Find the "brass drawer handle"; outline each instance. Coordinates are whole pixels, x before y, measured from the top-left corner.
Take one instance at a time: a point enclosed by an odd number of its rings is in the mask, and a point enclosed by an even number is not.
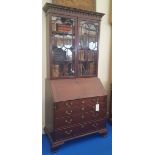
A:
[[[66,111],[65,112],[66,114],[71,115],[72,113],[72,109],[70,112]]]
[[[93,127],[97,127],[98,123],[94,123],[96,124],[92,124]]]
[[[72,130],[68,131],[64,131],[66,132],[64,133],[68,135],[72,133]]]
[[[74,104],[71,102],[70,103],[66,103],[64,104],[68,107],[70,107]]]
[[[64,121],[67,123],[71,123],[72,121],[72,119],[68,120],[70,121],[66,120]]]

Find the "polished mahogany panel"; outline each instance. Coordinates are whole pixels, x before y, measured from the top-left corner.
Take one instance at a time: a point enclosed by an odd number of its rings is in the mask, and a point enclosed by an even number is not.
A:
[[[95,111],[83,112],[79,114],[78,113],[74,115],[69,116],[61,117],[55,119],[55,127],[56,129],[61,128],[68,126],[71,126],[76,124],[77,123],[82,122],[80,123],[85,122],[87,122],[91,120],[96,120],[105,118],[106,110],[106,108],[104,111],[96,112]]]
[[[78,112],[83,112],[93,110],[95,111],[96,105],[97,104],[99,104],[100,110],[105,109],[106,107],[106,98],[104,97],[105,98],[99,97],[95,97],[97,98],[90,98],[78,100],[75,100],[55,103],[54,107],[55,109],[55,117],[59,117],[66,116],[72,114],[74,114]]]
[[[106,94],[105,90],[99,78],[95,77],[91,77],[93,78],[83,78],[67,79],[51,80],[51,91],[53,95],[53,101],[56,102],[66,101],[71,100],[87,98],[99,96],[105,96]]]
[[[90,132],[101,129],[103,128],[105,124],[105,120],[101,119],[103,120],[95,121],[95,122],[79,123],[72,127],[61,129],[55,130],[53,136],[54,136],[54,140],[61,140],[63,139],[72,137],[87,133],[88,132]]]
[[[107,97],[105,96],[99,96],[97,97],[86,98],[80,99],[72,100],[57,102],[55,104],[55,109],[56,111],[59,110],[70,108],[76,108],[80,109],[81,107],[86,106],[86,107],[89,106],[95,105],[97,102],[101,104],[106,104],[107,100]]]

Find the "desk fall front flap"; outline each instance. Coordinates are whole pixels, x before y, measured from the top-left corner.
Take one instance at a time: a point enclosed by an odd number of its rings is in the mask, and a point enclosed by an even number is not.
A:
[[[102,84],[99,78],[94,77],[92,78],[83,78],[67,79],[51,80],[50,85],[51,85],[52,97],[54,102],[57,102],[71,100],[85,98],[93,97],[98,96],[102,96],[106,95],[106,93]]]

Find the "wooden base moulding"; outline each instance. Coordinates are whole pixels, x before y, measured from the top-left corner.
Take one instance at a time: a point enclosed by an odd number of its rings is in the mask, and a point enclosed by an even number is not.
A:
[[[55,151],[62,145],[66,142],[71,140],[79,138],[93,134],[96,134],[97,133],[101,135],[101,136],[105,136],[107,133],[107,129],[101,129],[96,131],[90,132],[83,134],[81,134],[77,136],[71,138],[67,138],[63,140],[57,141],[53,141],[53,138],[52,133],[50,133],[46,127],[44,129],[45,133],[48,137],[50,141],[51,145],[52,152],[53,151]]]

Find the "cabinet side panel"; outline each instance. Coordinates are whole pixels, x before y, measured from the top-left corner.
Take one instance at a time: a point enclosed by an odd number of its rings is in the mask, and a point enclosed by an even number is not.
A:
[[[51,16],[49,12],[46,16],[46,62],[47,74],[47,78],[50,78],[50,18]]]
[[[52,132],[53,130],[53,104],[51,91],[50,84],[50,80],[46,79],[45,84],[46,82],[45,93],[46,98],[45,101],[45,125],[49,132]]]

